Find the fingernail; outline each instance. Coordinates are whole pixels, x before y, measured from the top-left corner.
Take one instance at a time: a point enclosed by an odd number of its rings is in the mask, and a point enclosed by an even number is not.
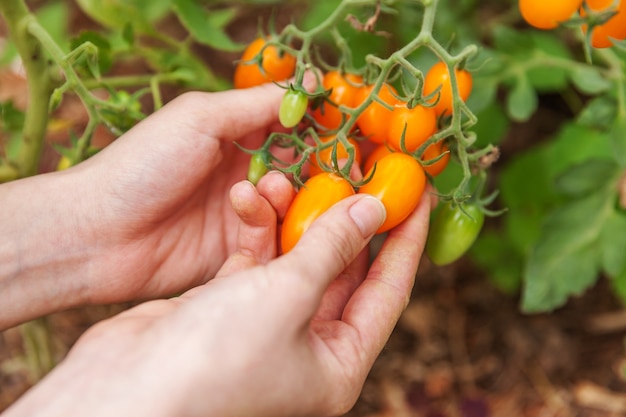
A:
[[[353,204],[349,209],[349,214],[352,219],[357,225],[363,237],[367,238],[374,234],[384,221],[386,216],[386,211],[384,206],[380,200],[372,196],[366,196]]]

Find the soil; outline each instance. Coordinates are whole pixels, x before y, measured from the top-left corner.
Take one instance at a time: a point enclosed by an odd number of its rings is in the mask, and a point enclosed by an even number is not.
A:
[[[490,283],[485,273],[465,258],[447,267],[434,267],[425,257],[420,267],[411,301],[364,385],[361,397],[346,417],[485,417],[489,416],[560,417],[595,417],[626,416],[626,311],[613,297],[604,278],[584,295],[572,300],[564,307],[550,314],[525,315],[520,312],[518,298],[498,291]],[[127,304],[79,309],[55,314],[33,323],[0,333],[0,412],[9,406],[41,377],[47,368],[62,359],[75,341],[90,325],[125,309]],[[561,111],[551,98],[545,98],[543,105],[545,111],[525,125],[515,127],[504,141],[503,156],[529,145],[519,138],[540,138],[554,128],[553,118]],[[68,100],[61,109],[77,126],[86,121],[76,102]],[[0,79],[0,93],[24,94],[10,74],[4,73]],[[211,57],[225,76],[231,69],[232,56],[217,54]],[[50,146],[44,159],[43,170],[53,169],[57,155]],[[33,339],[50,346],[49,355],[25,342]],[[102,130],[96,140],[103,145],[113,140],[112,135]],[[67,138],[62,131],[50,136],[50,142],[64,142]],[[75,26],[84,25],[84,17],[76,11]],[[238,31],[240,39],[250,38],[242,31]],[[251,15],[249,20],[256,21],[257,15]],[[29,332],[32,336],[29,340],[23,337]],[[7,92],[8,84],[16,90]]]

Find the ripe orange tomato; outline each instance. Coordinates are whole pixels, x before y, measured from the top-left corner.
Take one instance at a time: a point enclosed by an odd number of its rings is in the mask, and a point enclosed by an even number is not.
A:
[[[540,29],[553,29],[557,27],[559,23],[568,20],[581,5],[583,0],[519,0],[519,9],[524,20],[533,27]]]
[[[313,111],[312,115],[316,122],[327,130],[336,130],[341,126],[343,119],[342,113],[337,106],[342,105],[349,107],[354,107],[357,105],[356,98],[357,93],[360,88],[363,81],[361,76],[347,73],[343,74],[338,71],[334,70],[326,73],[323,78],[322,83],[325,90],[331,90],[328,98],[330,102],[324,101],[322,105]]]
[[[611,38],[619,40],[626,40],[626,0],[621,0],[617,8],[617,13],[605,23],[594,27],[591,36],[591,45],[596,48],[605,48],[613,46]],[[608,10],[613,4],[614,0],[586,0],[587,6],[594,11],[601,11]],[[584,8],[580,9],[581,16],[585,16]],[[587,28],[585,24],[582,29],[586,32]]]
[[[329,146],[318,151],[319,158],[325,165],[333,167],[332,156],[333,146]],[[318,165],[318,158],[315,153],[310,156],[309,162],[310,164],[310,175],[313,176],[323,172],[326,172]],[[354,163],[360,166],[361,158],[361,153],[359,144],[354,138],[347,138],[349,143],[354,146]],[[337,141],[336,152],[337,161],[349,158],[349,154],[345,146],[341,142]],[[325,137],[321,137],[320,140],[324,143],[329,143],[336,140],[336,135]]]
[[[386,209],[387,218],[377,231],[377,233],[382,233],[396,226],[406,219],[417,206],[426,187],[426,176],[419,162],[409,155],[399,152],[394,152],[384,157],[378,161],[375,172],[371,180],[362,186],[358,192],[372,195],[381,200]],[[371,171],[366,174],[366,178],[371,175]]]
[[[437,131],[437,117],[435,111],[431,108],[418,105],[411,109],[404,105],[396,107],[389,122],[388,143],[395,150],[402,151],[401,143],[403,132],[405,148],[409,152],[413,152],[417,149]]]
[[[445,63],[440,61],[433,65],[426,75],[424,82],[424,95],[427,96],[434,93],[439,88],[438,102],[432,107],[437,115],[444,115],[448,116],[452,114],[453,104],[452,86],[450,80],[450,74]],[[456,69],[455,72],[459,93],[462,100],[466,101],[471,93],[473,82],[472,75],[467,70],[461,69]],[[433,104],[437,99],[436,97],[432,100]]]
[[[337,202],[356,193],[349,182],[340,176],[330,173],[321,173],[310,178],[298,192],[287,211],[281,229],[281,248],[283,253],[286,253],[294,247],[304,233],[317,218]]]
[[[448,164],[450,159],[450,155],[449,148],[443,141],[439,141],[428,146],[424,151],[421,158],[422,161],[427,161],[432,160],[438,157],[443,154],[443,156],[436,162],[430,165],[424,165],[423,168],[430,176],[434,177],[440,174],[446,168]]]
[[[387,142],[388,126],[388,121],[394,111],[389,109],[374,100],[361,114],[358,119],[357,124],[362,134],[368,138],[372,142],[380,144]],[[397,93],[394,87],[388,84],[384,84],[381,88],[378,94],[379,98],[384,102],[393,107],[400,102],[395,95]],[[357,104],[363,103],[371,93],[374,86],[370,85],[362,88],[357,95]]]
[[[282,53],[274,46],[269,46],[263,50],[262,57],[262,64],[263,72],[257,65],[245,62],[252,60],[259,53],[266,43],[266,40],[262,38],[256,38],[245,50],[241,58],[241,62],[237,64],[234,74],[234,87],[239,89],[252,87],[273,81],[282,81],[287,79],[294,74],[296,63],[296,58],[286,53]]]

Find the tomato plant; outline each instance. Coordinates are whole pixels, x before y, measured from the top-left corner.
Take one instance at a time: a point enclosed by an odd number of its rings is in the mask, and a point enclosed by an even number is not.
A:
[[[384,84],[378,93],[378,97],[386,106],[377,101],[370,103],[357,120],[357,124],[363,136],[367,137],[372,142],[381,144],[386,142],[388,137],[388,121],[394,111],[394,108],[399,102],[396,89],[390,84]],[[375,86],[371,85],[362,88],[358,93],[356,97],[357,103],[363,103],[372,93]]]
[[[287,128],[293,127],[299,124],[306,112],[308,107],[308,98],[306,93],[299,90],[290,89],[288,89],[283,97],[279,110],[279,120],[282,125]]]
[[[528,24],[540,29],[554,29],[562,22],[568,20],[577,10],[582,5],[582,0],[562,0],[556,1],[534,0],[519,0],[519,8],[522,16]]]
[[[426,184],[426,176],[419,162],[409,155],[399,152],[394,152],[380,159],[376,165],[376,169],[372,168],[366,174],[366,178],[371,176],[370,181],[361,186],[358,192],[372,195],[381,200],[386,209],[386,219],[376,232],[382,233],[391,229],[406,219],[416,208],[424,192]]]
[[[433,263],[437,265],[446,265],[458,260],[461,256],[465,254],[475,241],[481,231],[484,221],[484,214],[479,207],[473,204],[467,204],[459,205],[449,202],[445,202],[437,211],[430,227],[426,248],[426,253]]]
[[[435,95],[433,108],[437,115],[444,115],[448,116],[452,114],[453,98],[451,81],[450,80],[450,73],[445,63],[438,62],[430,68],[425,77],[424,86],[424,96]],[[471,74],[467,70],[461,69],[455,69],[455,74],[460,98],[464,101],[468,99],[472,90],[473,82]]]
[[[317,108],[312,112],[312,116],[320,127],[324,130],[335,130],[339,128],[346,117],[339,108],[339,106],[354,107],[357,103],[356,99],[358,91],[362,86],[363,81],[361,76],[349,73],[343,73],[337,70],[332,70],[325,73],[322,80],[323,86],[328,94]]]
[[[622,40],[626,39],[626,1],[620,0],[616,9],[616,14],[612,16],[605,22],[594,26],[591,35],[591,45],[596,48],[607,48],[613,45],[613,39],[618,40]],[[586,0],[585,4],[592,12],[601,12],[610,10],[615,4],[615,0]],[[581,17],[586,15],[585,9],[581,7]],[[587,28],[585,24],[583,28],[586,32]]]
[[[281,248],[283,253],[290,251],[296,244],[304,233],[316,219],[336,203],[347,197],[354,194],[355,192],[351,184],[343,178],[333,173],[321,173],[310,178],[300,189],[289,207],[282,224],[281,233]]]
[[[403,151],[402,144],[404,140],[404,146],[407,152],[414,152],[436,132],[437,128],[437,117],[435,111],[431,108],[418,105],[410,109],[406,104],[395,108],[389,120],[388,143],[391,147],[399,151]]]
[[[247,88],[273,81],[282,81],[287,79],[293,75],[295,70],[296,60],[292,55],[283,52],[273,45],[267,45],[267,41],[263,38],[257,38],[249,44],[243,53],[240,60],[235,69],[233,82],[236,89]],[[254,60],[260,58],[258,63]]]
[[[310,156],[310,161],[309,174],[312,176],[324,172],[324,169],[319,164],[318,160],[327,167],[332,168],[333,166],[333,150],[335,153],[336,161],[347,160],[350,155],[348,150],[344,144],[340,141],[336,140],[336,136],[332,135],[327,137],[321,137],[320,141],[328,145],[320,149],[315,153]],[[354,138],[348,138],[347,141],[353,147],[354,159],[353,163],[360,166],[361,160],[361,152],[359,143]]]

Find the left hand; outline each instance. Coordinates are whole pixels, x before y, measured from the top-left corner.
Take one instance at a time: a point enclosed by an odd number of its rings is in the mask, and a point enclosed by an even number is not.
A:
[[[356,195],[339,202],[318,219],[289,253],[266,263],[267,248],[276,243],[272,205],[251,187],[239,183],[233,190],[234,206],[243,219],[242,233],[248,235],[247,248],[237,251],[226,263],[215,279],[176,298],[147,302],[93,327],[80,339],[65,361],[9,411],[6,417],[32,416],[45,404],[50,415],[178,416],[267,416],[282,417],[339,415],[348,411],[356,400],[368,373],[408,302],[428,228],[430,198],[425,196],[418,208],[407,220],[390,232],[372,265],[368,267],[367,243],[384,219],[382,204],[371,197]]]

